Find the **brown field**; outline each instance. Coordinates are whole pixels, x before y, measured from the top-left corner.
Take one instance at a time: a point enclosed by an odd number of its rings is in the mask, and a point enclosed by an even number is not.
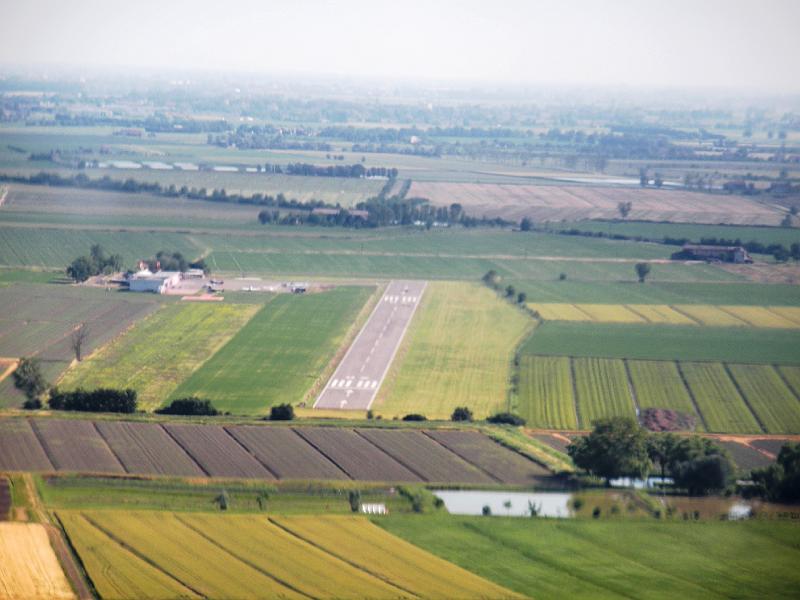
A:
[[[632,209],[627,218],[632,220],[665,221],[696,223],[758,225],[779,225],[786,212],[739,196],[710,194],[679,190],[574,186],[521,185],[503,184],[419,182],[414,181],[407,196],[426,198],[436,205],[448,206],[453,203],[460,203],[471,216],[501,217],[515,222],[526,216],[537,222],[590,219],[611,219],[619,217],[618,202],[632,202]]]
[[[125,473],[124,468],[111,451],[105,441],[100,435],[91,421],[59,421],[42,419],[30,422],[45,452],[55,468],[61,471],[116,473]]]
[[[357,430],[361,436],[367,439],[389,455],[428,482],[440,482],[457,481],[466,483],[487,484],[493,483],[491,478],[453,453],[420,432],[414,431],[398,431],[374,429]]]
[[[547,470],[540,465],[524,457],[497,444],[484,435],[477,432],[442,430],[434,430],[426,432],[429,436],[483,471],[499,482],[510,484],[530,484],[535,482],[537,478],[548,474]]]
[[[428,431],[326,427],[228,426],[41,419],[32,420],[8,418],[0,421],[0,471],[50,471],[232,478],[377,481],[386,482],[422,481],[449,484],[531,483],[538,476],[547,474],[544,468],[476,431]]]
[[[0,523],[0,598],[12,600],[63,599],[75,597],[50,545],[47,533],[42,524],[11,523]]]
[[[0,420],[0,470],[11,471],[33,470],[38,471],[49,471],[54,469],[32,429],[28,420],[24,419]]]
[[[189,425],[165,425],[164,428],[201,467],[209,475],[213,477],[276,479],[273,475],[264,467],[221,427],[217,426]]]
[[[158,424],[142,423],[112,422],[97,422],[97,429],[117,456],[127,472],[133,474],[153,474],[179,476],[194,476],[201,477],[205,474],[186,452]]]
[[[366,440],[351,430],[332,428],[300,428],[295,430],[315,447],[334,462],[353,479],[371,481],[422,481],[419,477]]]
[[[229,427],[228,432],[233,436],[277,476],[282,479],[348,479],[348,476],[327,458],[316,450],[293,430],[288,428],[273,428],[249,426]]]

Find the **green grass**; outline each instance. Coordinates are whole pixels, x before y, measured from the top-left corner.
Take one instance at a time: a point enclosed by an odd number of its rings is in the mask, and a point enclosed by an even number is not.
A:
[[[800,242],[800,229],[773,227],[759,227],[670,223],[622,222],[582,221],[578,222],[559,223],[554,227],[559,230],[577,229],[583,231],[600,232],[608,234],[620,234],[634,237],[641,236],[650,239],[661,239],[665,237],[678,238],[687,238],[698,243],[702,238],[721,238],[734,240],[739,239],[743,242],[755,241],[765,244],[782,244],[788,247],[793,243]],[[666,246],[675,249],[678,247]]]
[[[754,522],[707,522],[607,521],[464,517],[429,517],[393,516],[374,521],[390,532],[488,579],[534,598],[699,598],[794,598],[800,581],[800,571],[795,567],[800,560],[799,529],[796,523]]]
[[[188,302],[170,304],[139,323],[119,338],[65,373],[58,385],[64,389],[78,388],[91,389],[100,387],[131,388],[137,391],[140,409],[151,410],[159,406],[179,384],[204,363],[238,331],[259,308],[255,305]]]
[[[705,304],[799,306],[800,302],[797,286],[785,284],[728,283],[680,282],[649,282],[643,285],[633,282],[597,282],[575,281],[571,278],[564,281],[537,281],[513,279],[508,282],[527,293],[529,302],[582,303],[628,304]]]
[[[635,412],[623,361],[613,359],[591,358],[577,358],[573,360],[573,365],[580,423],[583,428],[590,428],[592,423],[597,419],[613,416],[634,416]]]
[[[52,271],[15,269],[0,269],[0,285],[5,285],[17,283],[48,283],[59,278],[63,275]]]
[[[728,365],[729,370],[737,384],[760,421],[769,433],[795,433],[800,432],[800,401],[785,383],[773,366],[765,365]]]
[[[728,375],[723,365],[719,363],[681,363],[680,367],[689,387],[692,391],[710,432],[747,433],[761,432],[761,429]]]
[[[524,354],[621,358],[660,360],[725,361],[746,363],[787,364],[800,364],[800,332],[788,330],[710,327],[703,328],[701,335],[695,326],[590,323],[547,322],[540,325],[520,350]]]
[[[384,414],[399,415],[421,413],[431,418],[449,418],[455,406],[469,406],[477,417],[483,417],[506,406],[514,349],[534,325],[532,319],[485,287],[475,284],[444,282],[428,283],[420,306],[403,343],[405,347],[399,352],[375,407]]]
[[[305,295],[281,294],[267,304],[219,351],[171,394],[171,399],[194,395],[210,399],[218,409],[240,414],[258,414],[266,412],[272,404],[295,403],[302,400],[330,362],[348,330],[372,291],[366,287],[341,287],[328,292]]]
[[[562,429],[576,429],[577,425],[570,364],[570,359],[565,357],[523,356],[520,360],[519,370],[520,374],[519,389],[519,414],[532,426]]]
[[[630,376],[636,395],[637,401],[640,408],[657,408],[670,409],[694,416],[696,420],[697,429],[702,430],[703,426],[695,409],[690,396],[678,370],[676,363],[665,361],[640,361],[632,360],[627,363]]]

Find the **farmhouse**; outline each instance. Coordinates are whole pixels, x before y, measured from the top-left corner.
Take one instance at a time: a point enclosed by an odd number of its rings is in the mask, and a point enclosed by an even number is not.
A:
[[[138,272],[130,277],[129,282],[129,290],[135,292],[149,292],[161,294],[166,293],[169,289],[178,285],[181,279],[181,273],[176,271],[159,271],[152,273],[148,270],[144,270]]]
[[[690,255],[696,259],[705,260],[717,260],[725,262],[742,263],[751,263],[753,262],[747,251],[742,246],[723,246],[705,245],[685,244],[683,247],[683,253],[688,256]]]

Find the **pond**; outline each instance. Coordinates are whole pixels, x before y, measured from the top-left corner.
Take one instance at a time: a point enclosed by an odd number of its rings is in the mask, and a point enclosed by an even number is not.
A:
[[[444,501],[446,509],[452,514],[463,515],[483,515],[484,507],[488,506],[492,515],[531,517],[531,506],[535,507],[539,516],[564,518],[572,516],[570,508],[570,501],[573,494],[557,492],[505,492],[460,490],[456,491],[448,490],[436,490],[432,492]]]

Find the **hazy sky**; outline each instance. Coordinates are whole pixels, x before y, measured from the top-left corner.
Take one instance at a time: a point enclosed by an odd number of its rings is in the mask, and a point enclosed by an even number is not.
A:
[[[798,61],[800,54],[800,0],[480,0],[345,0],[219,1],[83,0],[4,0],[0,25],[0,63],[26,65],[52,64],[207,69],[275,73],[290,72],[409,78],[491,80],[497,82],[741,87],[800,92]]]

